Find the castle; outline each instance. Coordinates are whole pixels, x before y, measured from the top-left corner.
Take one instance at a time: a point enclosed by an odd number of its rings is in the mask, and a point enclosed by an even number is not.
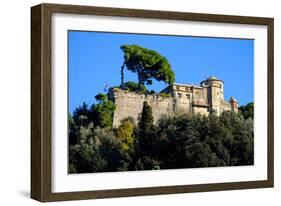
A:
[[[223,111],[233,111],[238,112],[238,103],[232,96],[229,101],[224,101],[224,82],[212,76],[201,82],[199,86],[174,83],[173,85],[166,88],[158,94],[139,94],[135,92],[131,92],[117,88],[111,89],[109,93],[114,102],[116,107],[113,119],[113,126],[118,127],[122,119],[130,117],[134,119],[137,124],[138,118],[142,111],[144,101],[147,101],[152,108],[154,122],[156,122],[164,115],[172,116],[178,114],[198,114],[207,115],[212,112],[219,116]],[[165,93],[169,95],[161,95],[161,93]]]

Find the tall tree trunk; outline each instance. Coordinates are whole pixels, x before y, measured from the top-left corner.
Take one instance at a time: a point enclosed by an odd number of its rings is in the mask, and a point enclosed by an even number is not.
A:
[[[124,73],[125,61],[121,67],[121,89],[124,89]]]
[[[138,90],[141,91],[141,86],[144,85],[145,80],[145,76],[144,69],[142,65],[138,65],[137,71],[138,77]]]
[[[144,84],[144,80],[141,74],[139,74],[138,77],[138,88],[140,92],[141,88],[141,84],[142,86]]]

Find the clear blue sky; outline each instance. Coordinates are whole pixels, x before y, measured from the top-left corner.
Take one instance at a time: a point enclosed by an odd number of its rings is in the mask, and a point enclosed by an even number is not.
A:
[[[90,105],[95,102],[94,98],[97,93],[104,92],[105,85],[112,86],[120,85],[120,68],[123,62],[123,53],[119,46],[126,44],[136,44],[140,46],[155,50],[168,59],[175,74],[177,83],[186,83],[198,85],[203,80],[210,76],[215,76],[225,81],[225,99],[227,100],[233,95],[238,101],[240,106],[253,101],[254,61],[254,40],[238,39],[179,36],[146,35],[136,34],[127,34],[96,32],[74,31],[69,31],[68,47],[69,51],[69,111],[71,112],[78,106],[85,102]],[[125,70],[125,81],[133,81],[137,82],[137,74]],[[154,81],[153,85],[148,88],[160,91],[167,86],[165,83]]]

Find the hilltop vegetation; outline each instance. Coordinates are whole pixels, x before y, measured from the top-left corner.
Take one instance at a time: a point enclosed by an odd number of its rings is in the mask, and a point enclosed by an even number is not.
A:
[[[250,119],[254,119],[254,103],[252,102],[253,103],[248,103],[248,104],[244,106],[244,105],[239,107],[239,111],[243,116],[245,119],[252,118]]]
[[[129,118],[123,120],[118,128],[112,128],[112,116],[115,108],[113,102],[107,99],[107,95],[96,95],[98,102],[90,107],[85,104],[75,110],[73,116],[69,115],[69,173],[76,173],[106,172],[115,171],[126,171],[145,170],[166,169],[208,167],[248,165],[253,165],[253,152],[254,139],[253,118],[249,114],[252,110],[254,104],[249,104],[242,108],[239,113],[229,112],[225,112],[218,117],[212,114],[207,117],[199,115],[182,115],[174,117],[164,117],[159,120],[157,124],[153,124],[152,108],[144,101],[143,109],[138,122],[134,122]]]

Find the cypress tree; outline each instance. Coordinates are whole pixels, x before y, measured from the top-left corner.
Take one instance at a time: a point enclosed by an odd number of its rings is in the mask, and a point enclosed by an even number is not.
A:
[[[159,144],[158,140],[156,136],[156,129],[153,123],[152,109],[151,106],[150,107],[146,101],[143,104],[142,114],[141,115],[139,123],[138,144],[138,162],[136,166],[139,169],[152,169],[159,168],[159,164],[157,160],[158,158],[158,144]]]
[[[152,110],[151,105],[150,107],[146,101],[143,103],[143,107],[141,117],[139,123],[139,128],[141,132],[145,132],[149,130],[153,127],[153,121]]]

